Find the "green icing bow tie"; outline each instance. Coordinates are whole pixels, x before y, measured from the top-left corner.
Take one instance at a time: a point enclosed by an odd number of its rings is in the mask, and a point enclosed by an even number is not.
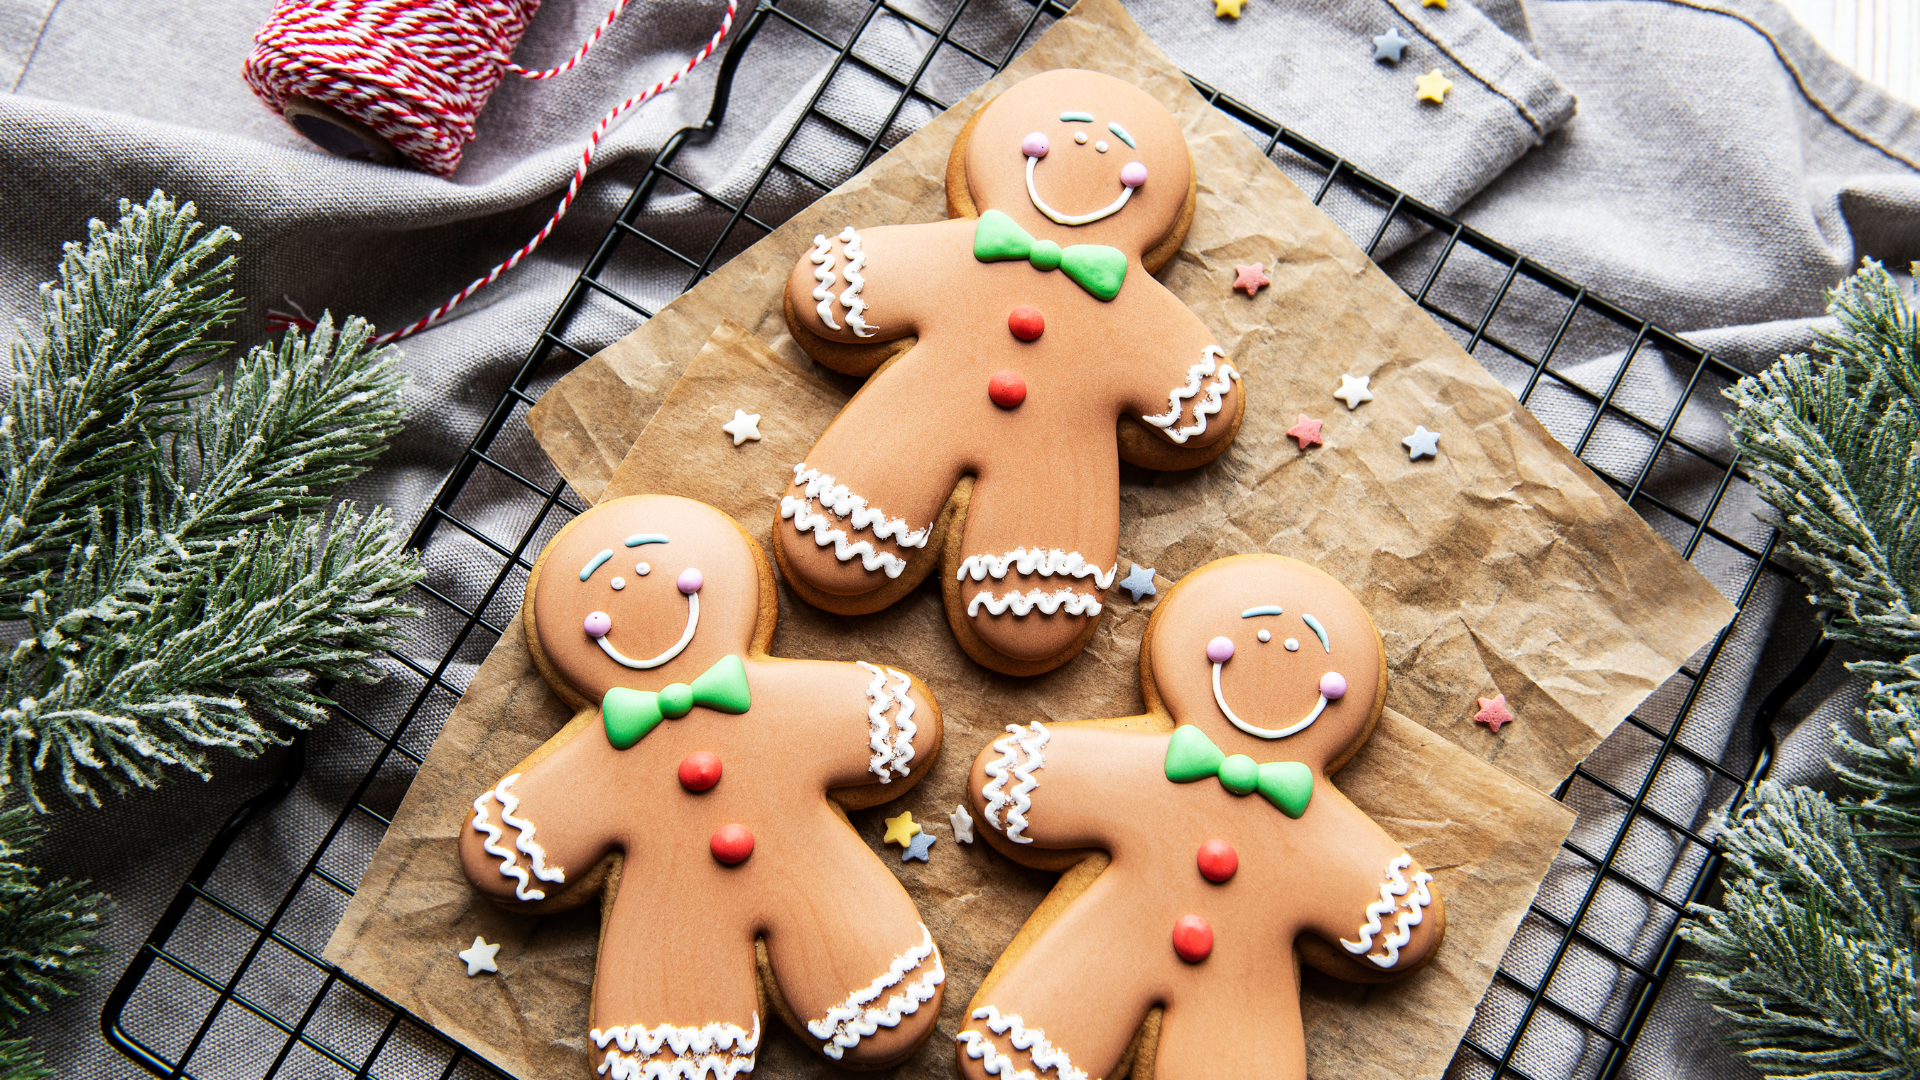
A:
[[[1164,764],[1166,778],[1177,783],[1186,783],[1217,776],[1222,786],[1236,795],[1244,795],[1257,791],[1289,817],[1297,819],[1304,813],[1312,794],[1313,779],[1310,767],[1298,762],[1277,762],[1257,763],[1249,756],[1237,754],[1228,757],[1201,729],[1184,724],[1173,733]]]
[[[1116,248],[1103,245],[1075,245],[1064,248],[1051,240],[1036,240],[1003,211],[989,209],[979,216],[974,239],[974,256],[983,262],[1025,259],[1041,271],[1059,270],[1092,295],[1104,301],[1111,301],[1120,290],[1127,270],[1127,257]]]
[[[636,744],[664,719],[679,719],[697,705],[732,714],[746,713],[750,706],[750,695],[743,662],[737,655],[727,655],[689,683],[672,683],[656,693],[616,686],[605,693],[602,703],[603,718],[608,738],[615,749],[624,750]]]

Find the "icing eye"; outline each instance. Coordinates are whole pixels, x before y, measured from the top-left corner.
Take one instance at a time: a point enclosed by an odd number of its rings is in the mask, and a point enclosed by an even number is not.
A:
[[[1214,663],[1223,663],[1231,659],[1235,652],[1234,644],[1230,639],[1224,636],[1220,636],[1211,640],[1207,646],[1206,651],[1207,658]]]
[[[677,580],[677,587],[682,593],[690,595],[699,592],[704,583],[703,575],[697,568],[688,568],[681,573]]]
[[[1049,140],[1044,133],[1036,131],[1028,134],[1022,141],[1021,148],[1024,155],[1035,158],[1043,158],[1048,154],[1050,147]]]
[[[1147,179],[1147,170],[1143,163],[1135,161],[1123,166],[1120,174],[1121,183],[1127,188],[1138,188],[1144,185]]]
[[[1319,685],[1320,694],[1329,700],[1337,700],[1344,696],[1348,688],[1347,682],[1343,675],[1337,672],[1327,672],[1321,678]]]
[[[1097,151],[1101,153],[1106,153],[1110,148],[1110,144],[1105,140],[1099,140],[1094,144]]]
[[[651,569],[649,564],[643,561],[638,563],[635,569],[637,574],[642,577],[649,575]]]
[[[1284,647],[1289,651],[1298,651],[1300,646],[1298,640],[1294,638],[1287,638],[1284,643]]]
[[[1263,629],[1258,632],[1257,637],[1260,642],[1265,643],[1271,641],[1272,636],[1269,630]]]
[[[600,611],[593,611],[586,616],[583,623],[583,628],[586,634],[596,639],[604,637],[611,630],[611,619],[607,613]]]
[[[626,585],[626,581],[623,577],[615,576],[609,582],[611,588],[615,591],[620,591],[624,589]]]
[[[1073,138],[1075,143],[1083,145],[1088,141],[1087,135],[1083,132],[1075,132]]]

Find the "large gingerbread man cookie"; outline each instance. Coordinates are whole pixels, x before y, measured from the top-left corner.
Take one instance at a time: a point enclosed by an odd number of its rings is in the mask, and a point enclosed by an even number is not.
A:
[[[795,266],[784,297],[788,326],[804,350],[830,368],[871,378],[806,455],[778,507],[774,551],[795,592],[817,606],[848,615],[879,610],[902,597],[940,564],[948,621],[968,654],[986,666],[1012,674],[1036,674],[1068,661],[1090,639],[1117,570],[1119,460],[1162,469],[1198,467],[1225,451],[1246,404],[1237,372],[1200,319],[1150,275],[1180,247],[1195,206],[1193,166],[1178,122],[1156,99],[1129,83],[1095,72],[1059,69],[1026,79],[987,103],[965,126],[950,157],[946,222],[861,228],[820,235]]]
[[[572,722],[477,798],[459,843],[464,873],[484,895],[514,910],[544,914],[603,897],[602,930],[592,996],[590,1058],[602,1077],[734,1077],[752,1070],[768,1007],[829,1057],[852,1066],[879,1067],[906,1057],[931,1032],[940,1008],[944,973],[939,953],[904,889],[856,834],[842,810],[894,799],[924,776],[942,738],[940,712],[927,688],[911,675],[884,665],[781,659],[766,654],[777,611],[772,571],[759,547],[733,520],[707,505],[677,497],[641,496],[610,501],[579,516],[549,542],[531,574],[521,615],[542,675],[578,713]]]
[[[1373,982],[1406,976],[1432,958],[1444,932],[1444,908],[1429,873],[1328,780],[1367,739],[1383,708],[1387,673],[1379,634],[1359,602],[1332,578],[1298,561],[1263,553],[1220,560],[1191,573],[1158,603],[1142,646],[1141,679],[1149,714],[1120,720],[1016,725],[977,757],[971,779],[972,804],[993,846],[1022,863],[1055,870],[1075,864],[1001,957],[971,1003],[957,1047],[961,1070],[970,1078],[1086,1080],[1145,1063],[1156,1080],[1226,1075],[1296,1080],[1306,1076],[1296,957],[1339,978]]]

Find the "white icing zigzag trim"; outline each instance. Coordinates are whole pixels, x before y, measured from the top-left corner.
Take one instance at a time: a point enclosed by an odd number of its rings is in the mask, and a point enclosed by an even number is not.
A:
[[[817,234],[815,240],[816,246],[808,255],[818,268],[813,275],[819,283],[811,294],[817,302],[817,311],[820,319],[827,328],[837,330],[842,327],[834,321],[832,313],[833,291],[836,280],[831,243],[824,234]]]
[[[1101,590],[1109,589],[1117,572],[1117,564],[1103,574],[1076,551],[1029,549],[1023,546],[999,556],[981,554],[969,556],[962,563],[956,579],[965,581],[970,574],[974,581],[982,581],[989,575],[998,580],[1003,579],[1010,569],[1022,575],[1060,576],[1078,579],[1091,577]]]
[[[1392,913],[1399,907],[1398,897],[1407,896],[1410,886],[1402,872],[1412,865],[1411,856],[1404,853],[1389,862],[1386,870],[1389,880],[1381,885],[1380,899],[1367,907],[1367,922],[1359,928],[1359,942],[1341,939],[1341,945],[1354,955],[1366,954],[1366,958],[1382,969],[1392,968],[1398,962],[1400,949],[1409,943],[1412,929],[1423,921],[1423,908],[1431,904],[1431,895],[1427,887],[1433,879],[1426,871],[1417,872],[1412,879],[1413,894],[1407,898],[1407,908],[1395,917],[1396,929],[1382,937],[1380,945],[1387,951],[1384,956],[1371,955],[1374,935],[1382,932],[1382,916]]]
[[[971,1017],[986,1020],[989,1030],[996,1034],[1009,1034],[1009,1040],[1015,1048],[1027,1052],[1030,1062],[1041,1072],[1051,1070],[1062,1080],[1087,1080],[1087,1072],[1073,1066],[1066,1051],[1052,1045],[1040,1028],[1027,1028],[1018,1014],[1002,1017],[996,1007],[988,1005],[974,1011]],[[967,1055],[976,1060],[984,1060],[984,1072],[1008,1080],[1040,1080],[1034,1071],[1017,1068],[1010,1056],[1002,1052],[977,1031],[962,1031],[955,1040],[965,1044]]]
[[[976,616],[979,609],[984,606],[994,615],[1000,615],[1011,609],[1017,617],[1028,615],[1036,608],[1049,615],[1063,609],[1071,615],[1099,615],[1104,607],[1096,597],[1064,589],[1049,593],[1038,589],[1023,593],[1017,589],[1000,598],[987,591],[976,593],[969,602],[967,612],[970,617]]]
[[[607,1030],[593,1029],[589,1034],[597,1048],[604,1050],[613,1042],[618,1049],[608,1051],[596,1072],[616,1080],[731,1080],[739,1074],[752,1072],[761,1031],[757,1011],[753,1014],[751,1034],[736,1024],[715,1022],[701,1027],[683,1027],[665,1024],[649,1029],[641,1026],[618,1026]],[[672,1061],[649,1060],[665,1046],[676,1056]]]
[[[862,1039],[875,1034],[879,1027],[895,1028],[904,1016],[914,1014],[921,1005],[933,998],[936,988],[944,982],[944,970],[930,934],[922,923],[923,941],[894,958],[888,970],[863,989],[854,991],[843,1003],[830,1008],[824,1018],[806,1023],[807,1028],[817,1038],[827,1042],[821,1051],[831,1059],[840,1060],[845,1050],[855,1048]],[[889,998],[884,1008],[866,1008],[884,992],[901,982],[907,973],[930,958],[933,965],[917,979]]]
[[[1033,721],[1026,730],[1017,725],[1007,725],[1007,735],[991,744],[1002,756],[986,765],[984,771],[991,778],[981,792],[986,800],[985,815],[989,824],[1006,835],[1013,843],[1032,844],[1032,838],[1020,835],[1029,825],[1027,814],[1031,807],[1031,794],[1037,786],[1037,779],[1033,774],[1045,765],[1042,749],[1050,741],[1050,734],[1039,721]],[[1006,789],[1010,777],[1017,782],[1010,792]]]
[[[1207,417],[1219,413],[1222,408],[1222,396],[1240,376],[1230,362],[1217,365],[1218,377],[1206,387],[1205,397],[1194,405],[1195,425],[1182,428],[1174,428],[1183,413],[1184,402],[1199,394],[1203,380],[1216,374],[1216,359],[1224,358],[1225,352],[1216,345],[1209,345],[1203,351],[1203,359],[1190,368],[1186,384],[1169,393],[1169,412],[1159,415],[1142,416],[1143,421],[1163,429],[1174,442],[1184,444],[1189,437],[1204,433],[1207,428]]]
[[[520,800],[508,790],[522,775],[517,773],[506,777],[472,803],[475,813],[474,828],[487,836],[482,849],[501,860],[500,874],[516,880],[515,895],[525,902],[545,899],[545,891],[529,888],[531,882],[527,867],[518,866],[514,849],[499,846],[504,830],[488,821],[486,802],[496,798],[501,804],[501,817],[504,824],[517,830],[516,848],[529,857],[533,876],[548,882],[563,883],[565,879],[563,868],[546,866],[546,853],[534,839],[535,827],[528,819],[513,816]]]
[[[858,556],[867,572],[882,568],[890,578],[897,578],[907,565],[904,560],[890,553],[877,551],[868,540],[849,543],[846,531],[833,527],[839,518],[848,518],[855,532],[869,528],[877,539],[891,539],[902,548],[924,548],[929,538],[932,525],[910,532],[904,519],[890,518],[842,485],[835,484],[832,475],[823,474],[802,462],[794,465],[795,485],[804,487],[803,497],[783,496],[780,507],[782,519],[792,519],[796,530],[803,533],[811,532],[818,547],[834,546],[836,558],[844,563]],[[814,512],[813,502],[817,498],[833,516]]]
[[[889,784],[894,775],[906,776],[915,753],[912,742],[918,728],[911,718],[916,708],[910,697],[912,678],[897,670],[888,668],[884,674],[879,667],[863,661],[855,662],[873,674],[873,678],[865,690],[872,703],[867,713],[870,730],[869,747],[872,752],[869,771],[880,777],[881,784]],[[886,717],[887,711],[897,705],[898,711],[890,725]],[[895,681],[890,693],[886,685],[886,674],[891,674]]]
[[[848,225],[839,236],[848,260],[845,273],[849,286],[839,297],[841,304],[847,307],[846,323],[855,333],[857,337],[864,338],[871,336],[877,331],[865,322],[862,314],[868,305],[860,295],[864,285],[864,278],[859,271],[865,266],[867,257],[861,246],[860,236],[852,227]]]

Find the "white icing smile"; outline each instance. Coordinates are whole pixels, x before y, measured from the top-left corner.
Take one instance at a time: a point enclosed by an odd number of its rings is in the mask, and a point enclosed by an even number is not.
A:
[[[1069,226],[1078,226],[1101,220],[1116,213],[1125,206],[1135,188],[1124,186],[1115,201],[1100,210],[1076,215],[1065,214],[1049,205],[1038,192],[1035,185],[1034,174],[1039,158],[1029,155],[1027,159],[1026,182],[1031,201],[1036,209],[1057,223]]]
[[[1255,726],[1241,719],[1225,701],[1221,685],[1222,662],[1214,662],[1213,667],[1213,691],[1216,702],[1221,711],[1234,726],[1245,733],[1264,739],[1279,739],[1296,734],[1310,726],[1319,718],[1330,701],[1324,694],[1319,697],[1318,702],[1305,718],[1294,724],[1281,729],[1269,729]]]
[[[682,635],[676,643],[658,655],[645,660],[635,660],[624,655],[607,639],[612,627],[610,616],[603,612],[593,612],[587,617],[584,628],[586,633],[595,638],[603,652],[617,663],[630,669],[646,670],[658,667],[679,656],[695,636],[699,617],[698,593],[704,582],[698,570],[690,569],[682,573],[679,583],[680,590],[686,595],[688,604],[688,619]]]

